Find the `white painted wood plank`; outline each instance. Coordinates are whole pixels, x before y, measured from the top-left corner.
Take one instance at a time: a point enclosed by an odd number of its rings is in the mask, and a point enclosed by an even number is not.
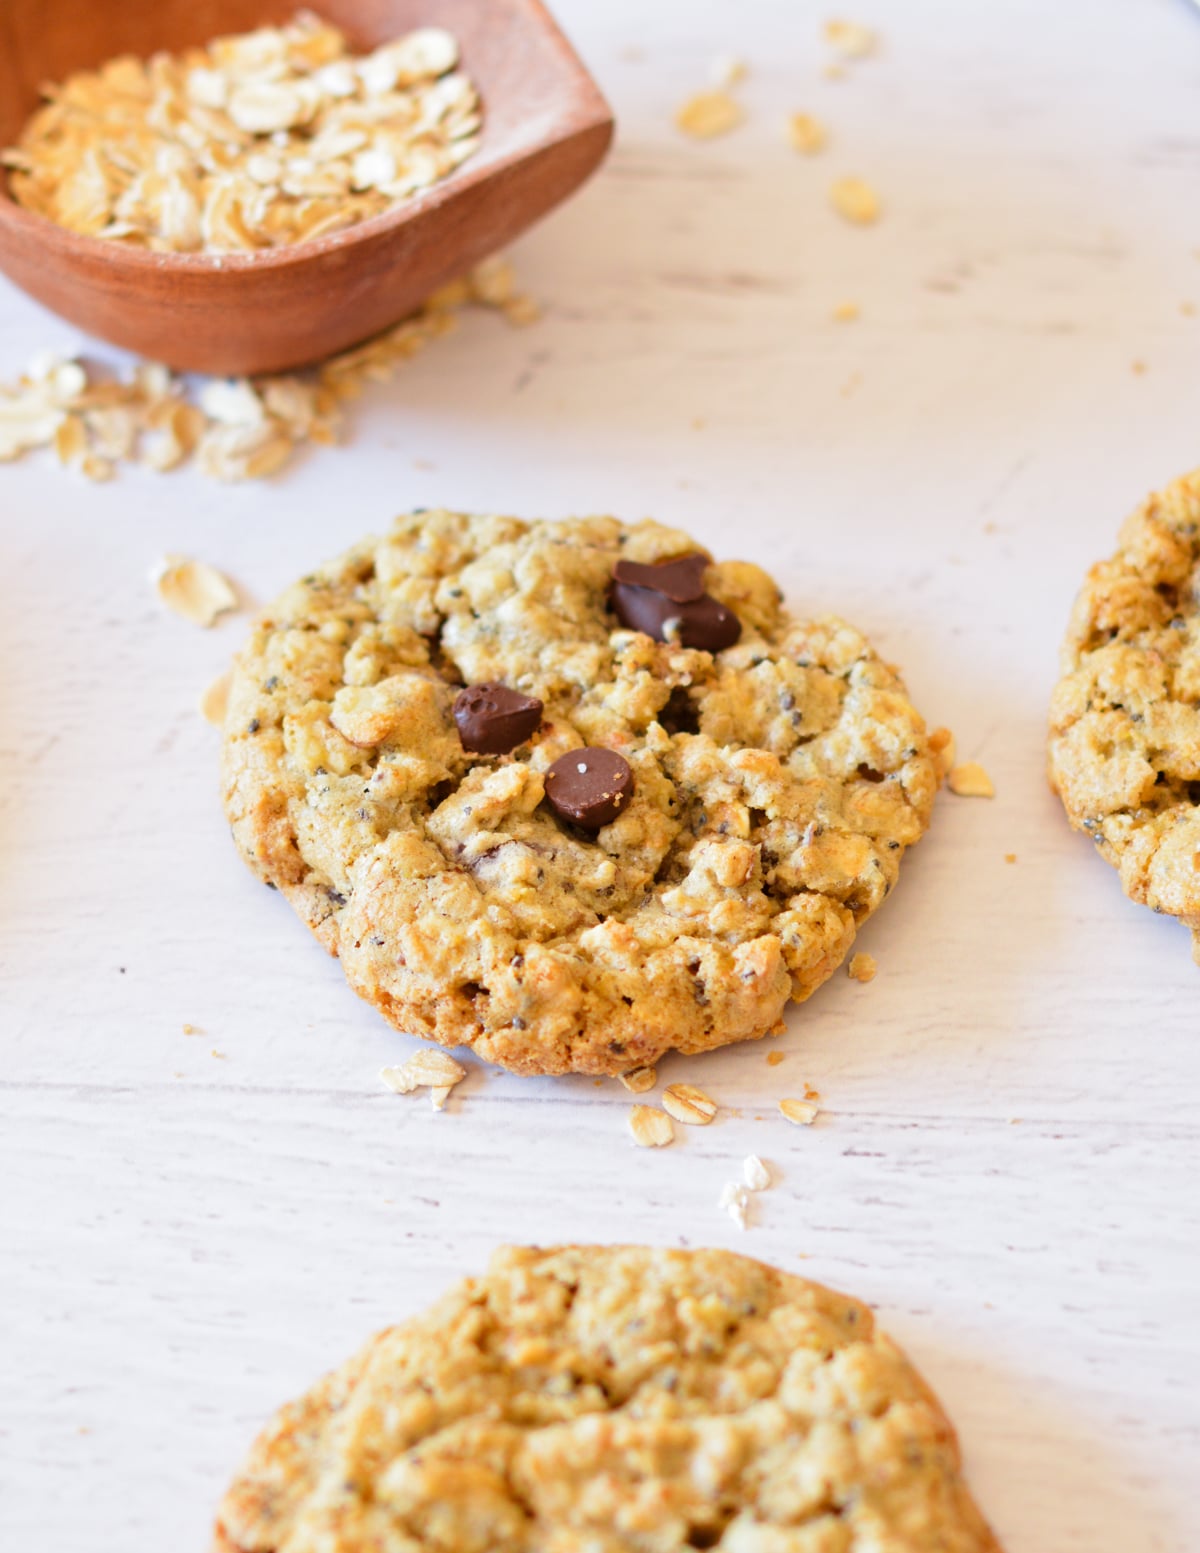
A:
[[[858,8],[884,31],[884,50],[837,82],[821,79],[820,9],[780,0],[561,3],[557,8],[617,106],[622,136],[605,174],[519,247],[519,272],[548,310],[529,332],[476,316],[362,404],[350,449],[318,453],[268,487],[216,488],[188,474],[84,488],[37,459],[0,470],[0,1113],[5,1310],[0,1336],[0,1541],[60,1553],[204,1547],[211,1506],[261,1418],[380,1324],[415,1310],[507,1236],[730,1244],[866,1296],[946,1397],[981,1498],[1014,1553],[1195,1553],[1200,1536],[1192,1479],[1200,1438],[1197,983],[1184,931],[1130,905],[1046,792],[1041,739],[1058,640],[1077,581],[1143,491],[1197,462],[1196,408],[1200,227],[1195,194],[1200,23],[1180,0],[963,7],[940,0]],[[793,1017],[775,1070],[760,1044],[662,1070],[703,1084],[725,1107],[717,1124],[653,1155],[627,1143],[624,1090],[475,1072],[442,1117],[377,1085],[376,1068],[409,1047],[349,995],[338,971],[232,855],[215,798],[215,742],[193,702],[242,637],[244,615],[201,633],[159,613],[145,575],[163,550],[194,552],[224,567],[258,600],[404,507],[438,502],[552,515],[597,509],[682,523],[715,549],[769,564],[798,608],[845,612],[904,666],[916,701],[996,777],[994,804],[944,799],[893,900],[863,936],[881,971],[868,988],[839,977]],[[728,50],[749,58],[746,129],[703,148],[676,139],[669,113]],[[0,290],[0,380],[70,332],[6,287]],[[755,1148],[782,1177],[743,1236],[715,1210],[718,1190]],[[824,207],[827,183],[845,170],[872,178],[887,206],[877,230],[849,230]],[[800,160],[782,144],[782,118],[800,107],[829,121],[829,153]],[[773,1103],[809,1080],[828,1108],[811,1132],[786,1128]],[[830,320],[843,299],[862,305],[858,324]]]

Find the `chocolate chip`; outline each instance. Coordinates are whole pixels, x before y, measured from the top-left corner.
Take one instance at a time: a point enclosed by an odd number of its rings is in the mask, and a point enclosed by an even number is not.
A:
[[[626,806],[633,791],[633,775],[629,763],[616,752],[600,747],[583,747],[571,751],[554,762],[546,773],[545,790],[548,804],[560,817],[589,830],[597,830],[613,821]]]
[[[673,561],[648,565],[624,560],[618,561],[613,570],[613,578],[615,582],[653,590],[678,603],[699,599],[704,594],[703,577],[708,564],[707,558],[699,553],[693,553]]]
[[[463,747],[469,751],[491,754],[506,753],[530,738],[542,721],[543,703],[496,682],[484,682],[464,688],[454,702],[453,713]]]
[[[716,652],[733,645],[740,638],[741,626],[735,614],[702,589],[702,581],[707,562],[704,556],[695,554],[654,566],[620,560],[614,568],[611,594],[612,606],[622,624],[660,641],[674,640],[684,647]]]

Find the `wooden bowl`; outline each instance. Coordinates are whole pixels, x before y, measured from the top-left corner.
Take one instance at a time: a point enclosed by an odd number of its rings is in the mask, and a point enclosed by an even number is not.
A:
[[[613,120],[606,102],[539,0],[318,0],[315,10],[345,31],[355,52],[365,51],[420,25],[436,23],[457,35],[465,68],[485,99],[480,149],[451,176],[395,210],[311,243],[249,255],[158,254],[75,234],[21,208],[0,186],[0,269],[32,296],[88,332],[178,369],[233,375],[280,371],[326,357],[381,331],[418,306],[429,293],[507,243],[572,192],[598,166],[611,142]],[[0,146],[14,144],[44,84],[126,52],[140,56],[202,44],[215,36],[288,20],[300,6],[294,0],[0,0]]]

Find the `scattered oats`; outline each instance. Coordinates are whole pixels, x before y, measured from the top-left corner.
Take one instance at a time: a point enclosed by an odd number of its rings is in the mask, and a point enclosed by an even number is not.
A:
[[[776,1066],[782,1063],[786,1058],[787,1053],[780,1051],[773,1051],[767,1054],[766,1062],[770,1066]]]
[[[825,41],[845,59],[857,59],[867,57],[876,50],[877,38],[873,30],[861,24],[842,20],[830,20],[824,25],[823,34]]]
[[[454,1086],[448,1085],[430,1087],[430,1096],[433,1109],[437,1111],[443,1110]]]
[[[620,1081],[628,1091],[635,1093],[644,1093],[653,1089],[657,1081],[656,1069],[652,1066],[642,1066],[619,1075]]]
[[[982,766],[975,762],[966,762],[952,767],[947,778],[947,785],[952,792],[959,796],[972,797],[992,798],[995,794],[993,783]]]
[[[205,48],[143,60],[124,57],[45,89],[46,102],[25,124],[18,146],[2,153],[16,202],[71,230],[155,252],[257,252],[317,238],[394,209],[450,174],[478,148],[482,106],[473,84],[459,69],[456,39],[440,28],[422,28],[355,59],[340,31],[306,12],[285,25],[213,39]]]
[[[730,132],[739,126],[743,119],[742,108],[727,91],[716,89],[695,94],[681,105],[675,115],[675,124],[680,131],[692,138],[701,139],[715,138]]]
[[[662,1098],[663,1109],[672,1117],[684,1125],[708,1125],[714,1118],[718,1109],[716,1103],[700,1089],[686,1084],[672,1084],[665,1089]]]
[[[716,57],[711,64],[709,75],[712,85],[717,88],[731,88],[745,79],[748,74],[748,66],[744,60],[734,55],[724,54]]]
[[[197,1033],[196,1027],[189,1023],[182,1023],[182,1033],[186,1036],[190,1036]]]
[[[948,728],[940,727],[933,730],[929,736],[929,744],[934,755],[939,776],[944,779],[954,767],[956,760],[956,747],[953,733]]]
[[[718,1207],[730,1216],[740,1229],[747,1230],[747,1219],[750,1202],[749,1191],[745,1186],[735,1182],[730,1182],[725,1184],[718,1200]]]
[[[671,1118],[665,1112],[649,1106],[635,1105],[630,1111],[628,1120],[630,1131],[636,1144],[643,1148],[662,1147],[673,1143],[674,1133]]]
[[[743,1162],[743,1175],[746,1187],[750,1190],[756,1192],[767,1190],[772,1184],[772,1176],[765,1162],[758,1155],[750,1154]]]
[[[809,1126],[813,1124],[820,1108],[814,1101],[786,1098],[779,1102],[779,1110],[790,1123],[800,1126]]]
[[[1004,854],[1004,861],[1008,864],[1015,864],[1017,861],[1017,854],[1014,852]]]
[[[848,974],[850,978],[864,984],[874,979],[877,969],[876,961],[870,954],[859,952],[852,956],[848,964]]]
[[[12,387],[0,386],[0,463],[39,448],[53,448],[62,464],[94,479],[110,479],[119,463],[134,462],[160,474],[193,460],[202,474],[225,481],[266,478],[282,469],[304,444],[333,445],[339,440],[343,403],[361,395],[365,382],[388,382],[403,363],[455,326],[457,310],[471,305],[497,310],[515,328],[532,322],[540,315],[536,303],[517,289],[510,264],[491,259],[463,279],[439,290],[420,310],[388,330],[301,375],[248,379],[183,380],[157,363],[139,363],[125,381],[88,372],[81,363],[43,354]]]
[[[833,320],[837,322],[848,322],[857,320],[860,316],[860,309],[858,304],[853,302],[844,302],[837,305],[834,309],[832,315]]]
[[[209,684],[202,694],[199,701],[199,710],[206,721],[217,727],[223,726],[232,678],[231,672],[227,671],[216,678]]]
[[[179,616],[205,628],[212,627],[220,615],[237,607],[237,597],[230,583],[221,573],[206,563],[179,556],[172,555],[165,557],[154,581],[158,596],[166,606]]]
[[[851,224],[868,225],[877,221],[880,213],[880,201],[874,189],[865,181],[855,176],[848,176],[835,181],[830,190],[830,200],[836,212]]]
[[[797,112],[789,116],[787,128],[789,141],[793,149],[805,155],[815,154],[822,150],[827,142],[827,132],[824,125],[815,117],[807,113]]]

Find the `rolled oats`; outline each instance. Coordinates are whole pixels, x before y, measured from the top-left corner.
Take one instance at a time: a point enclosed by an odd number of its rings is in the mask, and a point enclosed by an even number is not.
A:
[[[811,1126],[819,1112],[819,1107],[814,1101],[786,1098],[779,1102],[779,1109],[783,1116],[792,1124],[802,1126]]]
[[[695,94],[679,106],[674,117],[678,130],[692,138],[701,139],[714,138],[728,133],[739,126],[743,118],[742,108],[726,90],[716,89]]]
[[[768,1189],[772,1184],[772,1177],[769,1169],[765,1163],[759,1156],[753,1154],[746,1157],[743,1163],[743,1175],[746,1187],[750,1190],[756,1192]]]
[[[219,727],[223,724],[229,695],[232,675],[227,671],[212,681],[201,694],[199,705],[200,713],[210,724]]]
[[[214,625],[220,615],[237,607],[237,596],[228,580],[214,568],[204,562],[180,556],[166,556],[155,578],[155,587],[160,599],[172,612],[193,623],[208,628]]]
[[[665,1089],[662,1098],[663,1109],[672,1117],[684,1125],[708,1125],[714,1118],[718,1109],[716,1103],[700,1089],[686,1084],[672,1084]]]
[[[645,1093],[653,1089],[657,1081],[656,1069],[652,1066],[643,1066],[619,1075],[620,1081],[628,1091],[635,1093]]]
[[[647,1148],[668,1146],[675,1139],[671,1118],[665,1112],[649,1106],[637,1105],[630,1110],[628,1121],[633,1138],[638,1146]]]
[[[827,142],[827,132],[824,125],[815,116],[798,111],[788,118],[788,135],[791,147],[802,154],[811,155],[823,149]]]
[[[877,221],[880,213],[880,202],[876,191],[863,179],[851,175],[835,181],[830,190],[830,200],[837,213],[850,223],[858,225],[869,225]]]
[[[482,105],[471,81],[458,70],[458,46],[452,35],[440,28],[421,28],[360,58],[350,56],[344,35],[312,14],[300,13],[288,24],[215,39],[205,47],[142,61],[127,56],[44,89],[46,103],[28,120],[17,145],[1,153],[17,203],[73,231],[159,252],[250,253],[312,240],[392,209],[453,172],[478,147]]]

